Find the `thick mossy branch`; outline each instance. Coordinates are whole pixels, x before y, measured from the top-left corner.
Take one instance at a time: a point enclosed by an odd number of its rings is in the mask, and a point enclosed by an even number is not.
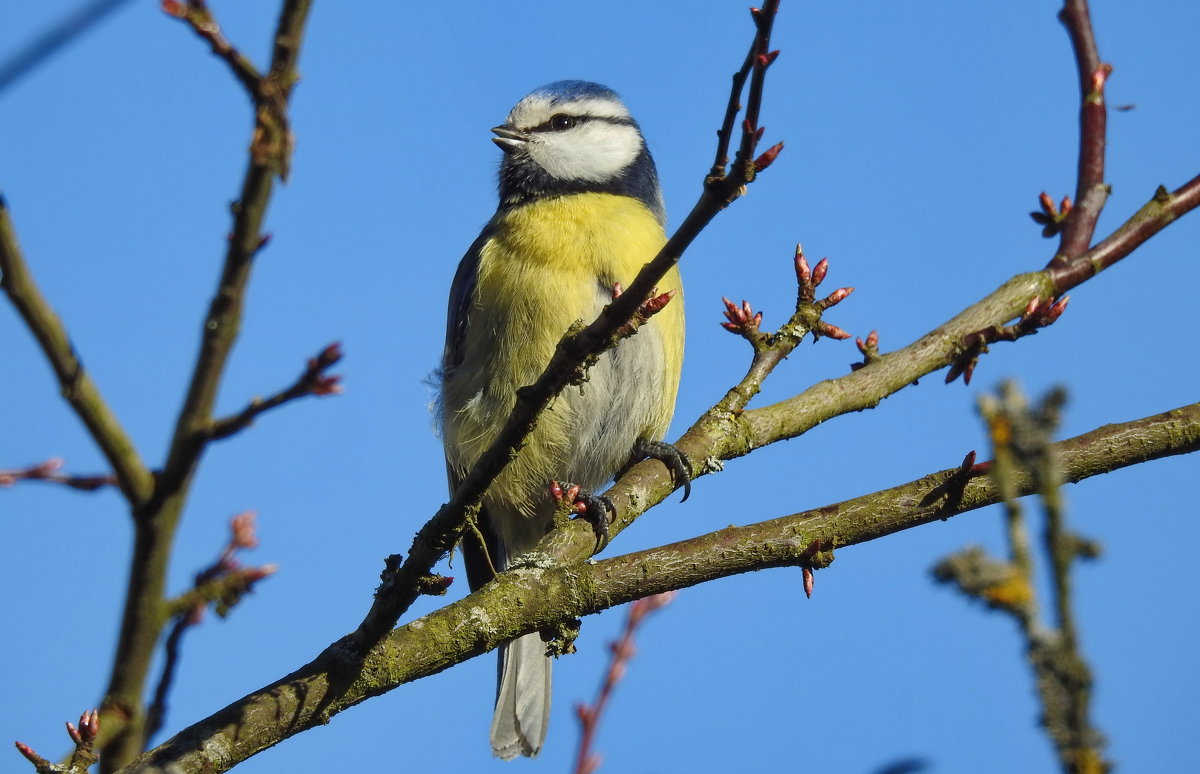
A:
[[[363,661],[339,642],[289,676],[242,699],[177,735],[124,770],[124,774],[159,772],[174,764],[184,771],[220,772],[288,737],[322,723],[348,707],[401,685],[436,673],[492,649],[517,636],[653,594],[750,571],[799,563],[815,542],[838,549],[1000,502],[1000,494],[988,476],[964,476],[958,466],[900,486],[829,506],[743,527],[733,527],[678,543],[597,562],[577,562],[564,567],[509,572],[472,595],[391,632]],[[1110,425],[1055,445],[1064,481],[1072,482],[1153,459],[1200,450],[1200,403],[1132,422]],[[1035,492],[1034,480],[1027,476],[1016,479],[1021,494]]]

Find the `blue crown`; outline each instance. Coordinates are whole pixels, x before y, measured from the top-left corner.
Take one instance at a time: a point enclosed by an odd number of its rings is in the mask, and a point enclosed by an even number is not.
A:
[[[544,85],[533,90],[529,96],[543,97],[547,98],[553,103],[570,101],[585,98],[607,99],[620,102],[620,97],[615,91],[603,85],[593,82],[581,80],[561,80]]]

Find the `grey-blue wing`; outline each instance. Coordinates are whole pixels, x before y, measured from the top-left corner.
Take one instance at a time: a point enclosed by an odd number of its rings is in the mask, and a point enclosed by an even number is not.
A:
[[[460,262],[452,283],[448,305],[446,335],[440,377],[443,393],[446,380],[452,378],[454,370],[461,365],[465,341],[470,321],[470,311],[475,288],[480,254],[483,246],[492,235],[493,229],[489,223],[470,247]],[[479,511],[479,532],[483,537],[484,546],[473,530],[467,529],[461,542],[465,568],[471,590],[477,589],[493,578],[491,557],[498,557],[498,545],[489,524],[486,508]],[[447,459],[447,474],[451,495],[462,481]],[[444,403],[439,410],[445,411]]]
[[[466,252],[459,264],[452,283],[448,304],[446,336],[441,369],[441,377],[443,382],[451,376],[455,368],[461,363],[463,344],[465,340],[469,323],[469,313],[476,284],[480,253],[483,246],[492,236],[493,226],[489,223]]]

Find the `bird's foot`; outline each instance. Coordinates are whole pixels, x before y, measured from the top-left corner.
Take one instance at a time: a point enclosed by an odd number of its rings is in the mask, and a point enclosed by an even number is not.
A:
[[[566,482],[551,481],[551,493],[557,500],[568,502],[576,518],[587,518],[592,525],[597,539],[597,552],[606,547],[609,541],[611,519],[616,517],[615,505],[607,496],[595,494],[579,485]]]
[[[639,440],[635,445],[629,462],[617,475],[617,479],[634,465],[644,459],[649,458],[661,461],[668,469],[677,488],[682,487],[684,492],[681,502],[686,501],[690,495],[691,490],[692,468],[690,461],[685,454],[672,444],[660,441]]]

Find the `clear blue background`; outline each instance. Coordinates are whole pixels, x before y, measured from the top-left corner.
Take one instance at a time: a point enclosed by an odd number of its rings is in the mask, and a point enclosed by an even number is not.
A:
[[[744,2],[316,3],[293,107],[297,144],[292,180],[274,199],[244,325],[219,401],[223,413],[288,384],[321,345],[344,342],[345,396],[293,404],[206,453],[178,540],[170,587],[181,592],[225,540],[230,515],[257,509],[263,545],[246,559],[282,568],[224,621],[212,617],[188,635],[167,724],[172,731],[299,666],[360,621],[387,553],[407,551],[413,533],[447,496],[423,381],[440,357],[446,295],[457,260],[494,209],[495,149],[488,131],[529,88],[560,78],[596,79],[619,90],[641,123],[658,163],[673,224],[690,209],[709,164],[728,85],[752,33]],[[878,328],[884,351],[903,346],[1016,273],[1041,267],[1054,249],[1027,217],[1039,191],[1074,193],[1077,99],[1075,67],[1053,3],[788,3],[779,17],[764,117],[767,142],[787,141],[781,160],[707,230],[684,259],[690,335],[674,433],[679,434],[743,372],[748,347],[719,328],[721,295],[748,299],[778,326],[795,298],[789,258],[795,241],[833,262],[827,286],[859,289],[828,318],[859,336]],[[932,584],[927,569],[941,556],[975,542],[1002,553],[1001,514],[993,508],[842,551],[805,601],[798,569],[756,573],[687,590],[647,625],[598,738],[607,771],[870,771],[904,756],[923,758],[932,772],[1055,772],[1014,624]],[[151,465],[161,460],[188,375],[244,167],[251,108],[228,72],[185,27],[138,0],[0,96],[0,180],[29,262],[96,380]],[[1200,284],[1200,215],[1191,214],[1114,269],[1075,291],[1067,314],[1051,329],[985,356],[969,389],[932,375],[866,413],[839,418],[797,440],[761,451],[698,483],[691,502],[659,507],[611,546],[609,555],[823,505],[957,464],[969,448],[987,452],[974,401],[1003,377],[1016,377],[1032,395],[1063,382],[1071,391],[1064,436],[1197,401],[1194,303]],[[1105,544],[1106,556],[1075,571],[1083,647],[1097,674],[1094,715],[1123,771],[1179,771],[1192,753],[1200,685],[1192,564],[1200,529],[1195,458],[1180,457],[1069,487],[1072,524]],[[130,543],[129,519],[116,492],[88,495],[30,483],[0,493],[5,630],[0,642],[0,739],[21,739],[51,757],[66,749],[61,723],[100,700],[114,643]],[[1173,189],[1200,171],[1200,6],[1191,0],[1131,4],[1106,0],[1093,8],[1101,55],[1115,66],[1108,99],[1137,108],[1110,114],[1108,178],[1115,188],[1098,233],[1107,234],[1163,184]],[[490,655],[368,702],[243,764],[242,772],[319,772],[378,767],[453,772],[500,770],[485,746],[495,668]],[[51,373],[9,305],[0,303],[0,468],[63,455],[74,473],[100,472],[103,462],[58,394]],[[572,706],[593,696],[624,613],[613,610],[586,620],[577,655],[558,662],[550,740],[541,760],[508,768],[567,771],[578,736]],[[852,341],[805,345],[773,376],[758,405],[843,373],[857,356]],[[258,62],[266,62],[276,2],[213,2],[228,36]],[[0,8],[0,54],[13,50],[77,3],[59,0]],[[11,751],[0,768],[19,772],[26,765]]]

